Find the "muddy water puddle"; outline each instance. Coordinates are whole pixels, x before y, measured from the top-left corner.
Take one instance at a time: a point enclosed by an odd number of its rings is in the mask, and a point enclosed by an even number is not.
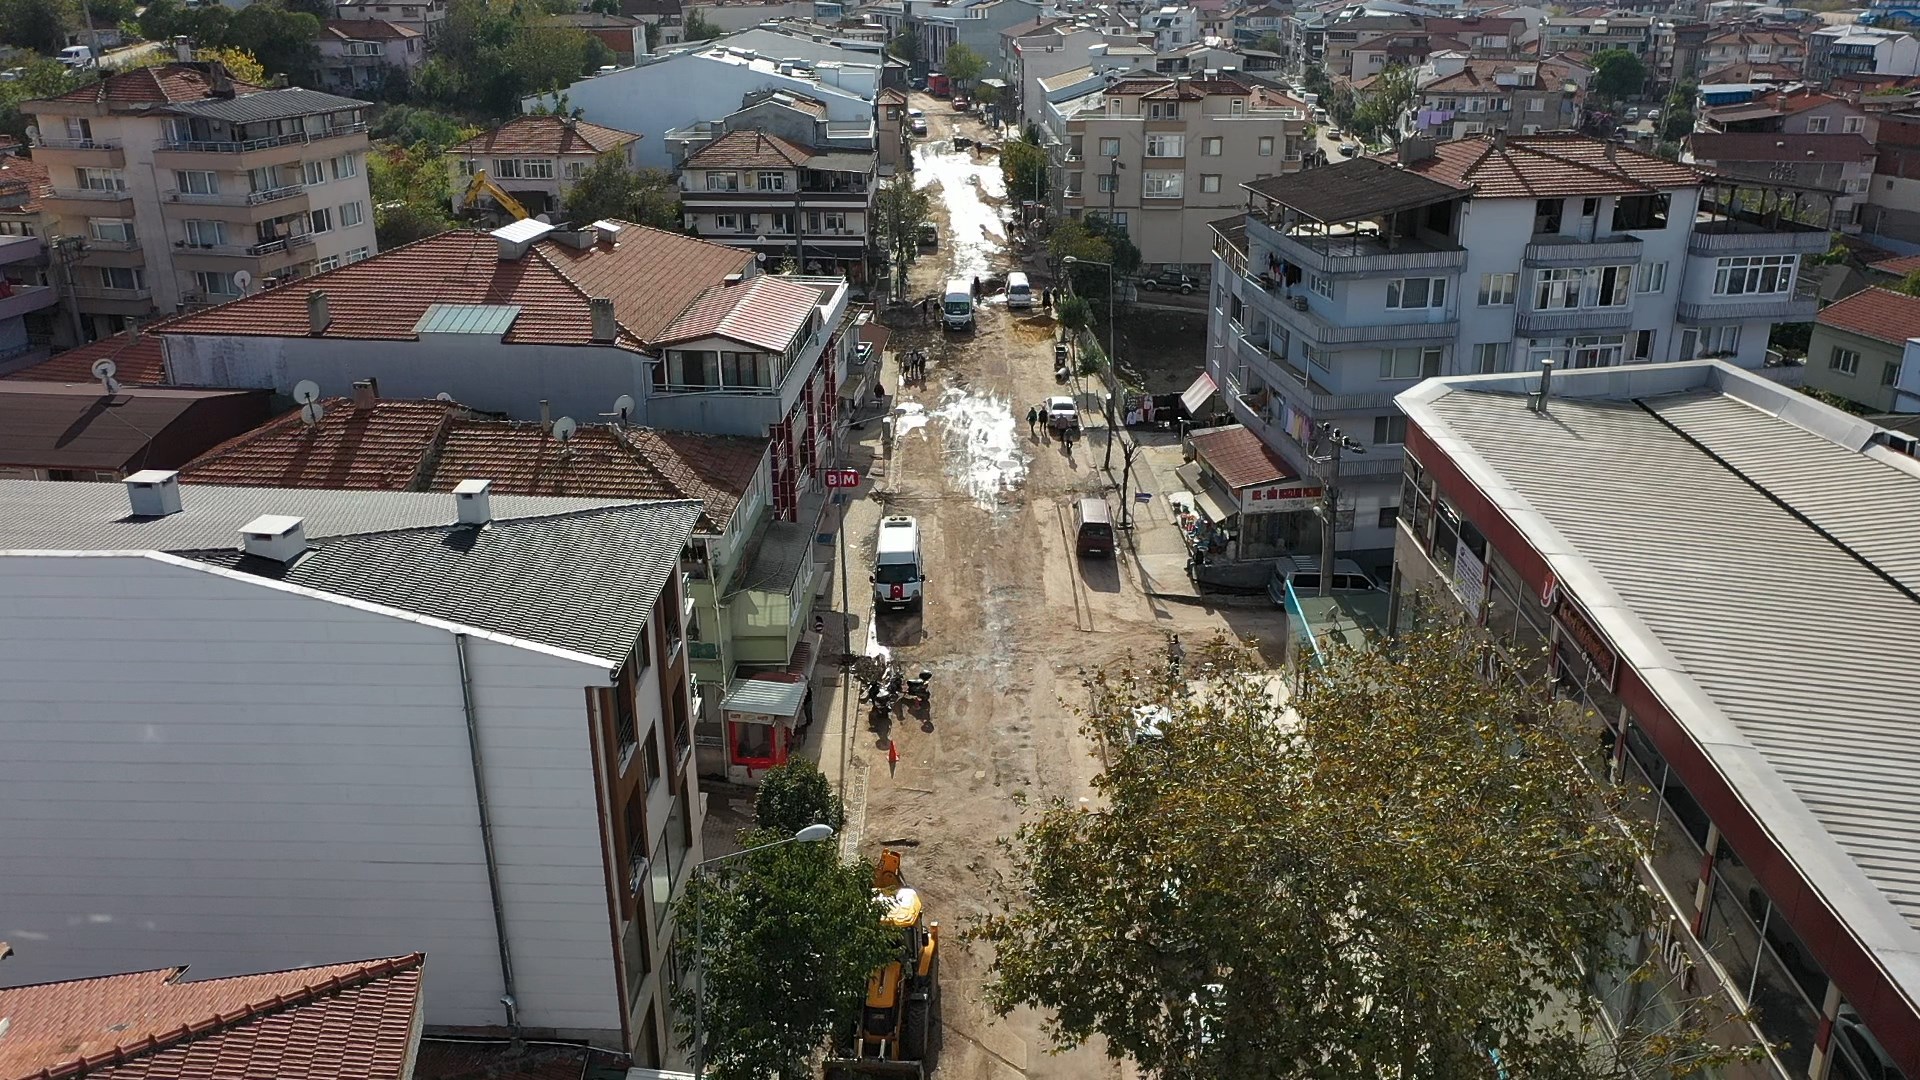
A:
[[[993,258],[1004,249],[1007,231],[998,206],[988,199],[1004,201],[1007,192],[997,159],[977,160],[970,151],[953,150],[950,140],[922,143],[915,151],[915,168],[925,187],[935,183],[941,188],[938,197],[948,211],[951,236],[944,239],[955,277],[990,276],[993,271]]]
[[[1006,397],[949,387],[942,394],[931,415],[941,421],[946,450],[944,466],[951,481],[984,509],[998,509],[1007,495],[1016,491],[1027,472],[1029,457],[1020,442],[1013,408]]]

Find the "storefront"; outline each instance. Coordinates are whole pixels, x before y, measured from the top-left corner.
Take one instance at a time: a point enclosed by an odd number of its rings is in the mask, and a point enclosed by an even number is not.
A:
[[[1175,471],[1190,496],[1190,509],[1179,518],[1190,549],[1205,554],[1209,560],[1239,562],[1318,552],[1321,531],[1316,509],[1323,495],[1320,484],[1304,480],[1244,425],[1235,425],[1196,433],[1187,440],[1192,459]]]

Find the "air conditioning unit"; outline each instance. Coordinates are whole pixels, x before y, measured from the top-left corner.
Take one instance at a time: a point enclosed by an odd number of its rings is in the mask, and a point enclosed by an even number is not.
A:
[[[1307,297],[1289,297],[1289,303],[1296,311],[1305,312],[1309,309],[1309,303]]]

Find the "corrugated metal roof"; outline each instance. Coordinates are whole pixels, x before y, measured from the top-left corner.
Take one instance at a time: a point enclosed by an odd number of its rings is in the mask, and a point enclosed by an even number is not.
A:
[[[368,108],[371,103],[298,87],[237,95],[231,98],[212,98],[169,105],[166,112],[234,123],[246,123]]]
[[[1524,533],[1671,709],[1769,831],[1784,838],[1802,873],[1883,960],[1920,957],[1920,720],[1920,605],[1893,584],[1920,585],[1920,478],[1788,418],[1797,410],[1826,410],[1785,390],[1765,407],[1714,388],[1632,401],[1555,398],[1546,416],[1532,413],[1519,394],[1486,392],[1469,382],[1425,385],[1398,402]],[[1481,384],[1511,390],[1513,379]]]
[[[723,711],[791,717],[797,715],[808,690],[808,685],[804,680],[784,682],[785,676],[749,677],[737,680],[723,701]]]
[[[429,307],[414,328],[416,333],[444,333],[500,336],[505,334],[522,309],[517,305],[482,305],[434,304]]]

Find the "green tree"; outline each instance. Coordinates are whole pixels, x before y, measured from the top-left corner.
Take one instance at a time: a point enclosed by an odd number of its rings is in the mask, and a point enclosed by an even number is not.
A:
[[[75,10],[68,0],[0,0],[0,43],[44,54],[56,53],[67,44],[66,35],[68,29],[78,23]]]
[[[910,68],[918,64],[922,58],[922,45],[916,23],[905,22],[900,31],[888,44],[888,52],[893,56],[907,63]]]
[[[1270,53],[1281,53],[1285,51],[1285,45],[1283,40],[1278,34],[1269,32],[1263,35],[1256,41],[1254,48],[1258,51]]]
[[[1705,1042],[1709,1005],[1676,1026],[1630,1031],[1618,1044],[1596,1046],[1594,978],[1624,977],[1621,944],[1644,924],[1651,906],[1633,871],[1638,843],[1611,813],[1619,793],[1599,777],[1602,726],[1555,702],[1548,686],[1531,692],[1480,678],[1489,654],[1478,632],[1445,625],[1397,639],[1392,649],[1341,652],[1304,676],[1302,691],[1282,705],[1248,656],[1219,642],[1205,650],[1212,689],[1194,694],[1182,680],[1121,670],[1097,674],[1086,728],[1108,748],[1093,803],[1054,799],[1009,842],[1014,867],[977,934],[996,950],[986,996],[1001,1014],[1026,1005],[1048,1010],[1047,1033],[1063,1048],[1095,1038],[1157,1080],[1245,1077],[1493,1077],[1487,1052],[1498,1051],[1503,1075],[1549,1080],[1675,1076],[1737,1054]],[[1134,738],[1135,707],[1163,709],[1157,739]]]
[[[1069,340],[1078,340],[1080,332],[1087,328],[1091,321],[1091,309],[1085,298],[1078,295],[1067,295],[1056,300],[1054,310],[1055,318],[1068,333]]]
[[[608,52],[591,35],[575,28],[548,24],[544,10],[533,4],[490,5],[483,0],[453,0],[435,43],[435,56],[417,68],[412,82],[417,100],[467,115],[506,116],[520,113],[520,99],[564,87],[605,60]]]
[[[132,0],[86,0],[85,8],[95,28],[116,27],[137,17],[137,4]]]
[[[454,116],[423,107],[400,105],[380,111],[370,126],[370,134],[374,139],[394,143],[406,148],[425,145],[438,153],[479,133],[480,129],[463,123]]]
[[[684,21],[682,41],[691,41],[710,40],[722,36],[725,32],[720,26],[710,21],[698,9],[687,13]]]
[[[1104,242],[1109,253],[1109,259],[1113,264],[1115,272],[1124,278],[1137,273],[1141,264],[1141,252],[1132,240],[1125,226],[1099,212],[1089,212],[1082,218],[1083,226],[1088,235]]]
[[[1346,125],[1358,136],[1367,142],[1398,132],[1401,115],[1417,98],[1417,88],[1412,71],[1404,66],[1395,66],[1384,69],[1369,87],[1364,97],[1358,97]]]
[[[801,1080],[812,1076],[811,1057],[832,1032],[857,1022],[869,973],[900,950],[900,937],[880,925],[881,906],[872,890],[872,864],[840,864],[833,843],[788,843],[745,854],[732,863],[730,874],[695,875],[675,910],[683,948],[691,948],[685,967],[701,971],[700,980],[681,980],[673,989],[674,1006],[682,1021],[683,1046],[695,1042],[686,1020],[702,1015],[708,1075],[717,1080]],[[773,832],[749,832],[741,838],[748,846],[784,838]]]
[[[873,234],[893,262],[899,291],[905,291],[909,267],[918,253],[918,226],[929,217],[931,200],[927,193],[917,188],[909,175],[902,173],[889,180],[875,195],[872,222]]]
[[[1049,190],[1049,174],[1047,153],[1037,145],[1023,139],[1009,142],[1003,146],[1000,157],[1000,165],[1009,196],[1016,200],[1044,200]]]
[[[830,780],[812,763],[802,759],[795,760],[771,770],[764,777],[756,795],[755,810],[757,826],[776,834],[791,835],[810,825],[825,824],[838,830],[844,823],[844,808],[840,796],[834,792]]]
[[[308,14],[323,21],[332,19],[336,15],[335,6],[332,0],[283,0],[284,5],[289,11]]]
[[[21,78],[0,83],[0,134],[10,135],[24,143],[26,139],[26,129],[32,123],[31,116],[20,111],[19,104],[25,101],[59,96],[97,78],[96,70],[71,71],[52,58],[36,56],[23,64]]]
[[[652,169],[635,170],[630,168],[621,152],[601,154],[569,189],[564,205],[564,213],[569,221],[581,224],[603,219],[616,219],[677,231],[683,224],[679,190],[672,176],[664,171]]]
[[[269,74],[284,74],[294,82],[312,82],[317,72],[319,57],[317,39],[322,29],[320,20],[310,14],[289,10],[278,0],[258,0],[233,14],[228,22],[225,39],[198,43],[213,46],[229,46],[249,52]]]
[[[376,236],[382,251],[454,228],[450,215],[451,197],[447,164],[439,150],[425,144],[408,147],[379,143],[367,156],[369,190],[374,206]]]
[[[1590,62],[1595,72],[1591,87],[1605,99],[1616,103],[1639,97],[1644,91],[1647,75],[1645,64],[1636,56],[1624,49],[1609,49],[1596,54]]]
[[[942,69],[952,82],[956,94],[986,72],[986,61],[980,54],[964,44],[954,44],[947,49]]]

